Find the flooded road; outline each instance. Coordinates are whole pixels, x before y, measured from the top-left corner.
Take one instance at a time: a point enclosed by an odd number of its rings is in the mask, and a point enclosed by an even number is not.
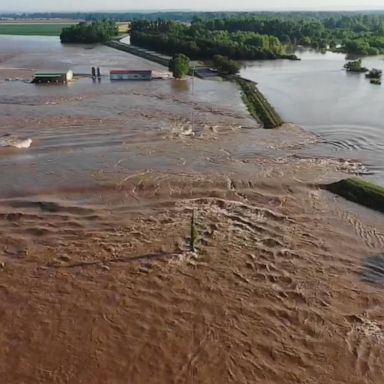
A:
[[[372,85],[363,74],[346,73],[342,66],[346,63],[345,54],[337,54],[329,52],[325,54],[305,50],[297,53],[302,60],[298,62],[284,61],[247,62],[242,71],[242,75],[259,83],[260,88],[286,121],[291,121],[318,135],[325,145],[314,149],[319,153],[329,156],[356,159],[361,161],[368,166],[371,171],[375,173],[371,178],[384,186],[384,124],[383,119],[384,87]],[[375,68],[384,69],[384,56],[363,58],[363,65],[370,69]]]
[[[261,130],[247,112],[234,83],[196,80],[192,91],[192,81],[110,82],[106,76],[99,83],[83,77],[66,86],[37,86],[24,82],[35,70],[66,69],[88,73],[91,66],[100,66],[104,75],[111,68],[146,68],[164,71],[160,66],[107,47],[63,47],[54,39],[0,37],[0,136],[7,134],[33,139],[30,149],[0,148],[0,344],[0,369],[4,383],[219,383],[246,383],[303,384],[314,383],[382,384],[384,377],[382,361],[384,342],[382,257],[384,253],[384,216],[336,198],[319,188],[319,184],[364,171],[360,163],[323,155],[319,138],[290,123],[277,130]]]

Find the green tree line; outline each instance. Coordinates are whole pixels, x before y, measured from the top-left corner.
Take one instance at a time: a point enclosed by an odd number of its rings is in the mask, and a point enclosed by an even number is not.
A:
[[[238,11],[212,11],[208,12],[194,11],[172,11],[140,12],[136,11],[126,12],[99,11],[99,12],[26,12],[8,12],[0,13],[0,16],[8,17],[18,19],[29,19],[33,18],[40,19],[72,19],[92,21],[99,21],[107,19],[121,22],[140,20],[158,20],[158,19],[179,21],[184,22],[191,22],[198,18],[209,19],[226,18],[234,16],[254,16],[283,17],[288,20],[306,19],[310,18],[320,20],[331,19],[331,25],[339,24],[337,26],[349,29],[356,27],[359,28],[360,19],[365,16],[372,17],[380,17],[384,16],[384,10],[367,11],[323,11],[319,12],[311,11],[260,11],[256,12]]]
[[[188,25],[171,21],[165,21],[161,20],[153,21],[143,20],[145,21],[136,21],[131,24],[131,44],[169,54],[176,52],[182,53],[193,59],[210,59],[216,55],[227,56],[232,59],[242,60],[249,59],[251,60],[258,59],[294,58],[287,54],[285,45],[281,43],[278,37],[246,31],[240,31],[212,30],[205,28],[195,28],[194,24]]]
[[[210,19],[202,17],[195,17],[192,28],[204,30],[235,32],[241,31],[250,32],[277,37],[283,43],[289,45],[302,45],[322,49],[328,48],[351,54],[376,55],[384,52],[384,16],[380,14],[340,14],[336,13],[310,14],[293,13],[284,15],[272,16],[249,15]]]
[[[176,51],[182,52],[193,58],[207,58],[217,54],[227,56],[233,59],[269,59],[286,57],[290,47],[300,45],[321,49],[329,49],[351,54],[366,55],[375,55],[384,53],[384,15],[380,13],[312,13],[294,13],[236,14],[227,14],[216,18],[214,14],[198,14],[193,17],[191,23],[183,23],[167,20],[137,20],[132,22],[132,43],[138,45],[170,54]]]
[[[109,40],[118,34],[118,25],[113,21],[109,21],[105,20],[103,21],[99,21],[88,23],[84,22],[64,28],[63,29],[60,35],[61,43],[91,43],[104,42]]]

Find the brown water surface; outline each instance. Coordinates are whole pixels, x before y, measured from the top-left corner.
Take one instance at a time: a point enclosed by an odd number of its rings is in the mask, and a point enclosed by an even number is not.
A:
[[[346,383],[383,383],[384,309],[382,258],[384,254],[384,216],[338,199],[321,190],[317,184],[365,171],[360,164],[340,159],[302,156],[303,149],[316,149],[318,138],[291,124],[276,130],[261,130],[246,112],[237,87],[227,82],[195,80],[194,94],[190,81],[115,82],[104,78],[98,83],[84,77],[66,86],[37,86],[21,81],[4,81],[17,73],[26,80],[35,69],[69,69],[88,72],[91,65],[101,66],[105,74],[109,68],[142,67],[163,70],[159,65],[104,47],[61,47],[56,39],[0,38],[2,60],[0,64],[0,135],[9,133],[34,140],[30,149],[0,148],[0,326],[0,369],[3,383]],[[195,215],[195,253],[190,250],[191,216]]]

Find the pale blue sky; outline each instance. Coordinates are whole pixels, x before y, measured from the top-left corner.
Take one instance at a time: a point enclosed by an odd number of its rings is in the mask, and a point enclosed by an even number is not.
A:
[[[5,11],[9,10],[16,11],[60,11],[97,10],[142,10],[177,9],[210,10],[248,10],[303,9],[335,10],[336,9],[350,10],[359,9],[384,9],[384,0],[266,0],[187,0],[142,0],[138,1],[126,0],[66,0],[57,2],[52,0],[0,0],[0,11]]]

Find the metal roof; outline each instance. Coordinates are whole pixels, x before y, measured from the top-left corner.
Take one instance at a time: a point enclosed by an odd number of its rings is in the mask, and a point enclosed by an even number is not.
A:
[[[152,74],[152,70],[112,70],[111,69],[110,74]]]
[[[54,78],[57,77],[64,77],[68,74],[64,73],[37,73],[33,76],[38,77]]]

